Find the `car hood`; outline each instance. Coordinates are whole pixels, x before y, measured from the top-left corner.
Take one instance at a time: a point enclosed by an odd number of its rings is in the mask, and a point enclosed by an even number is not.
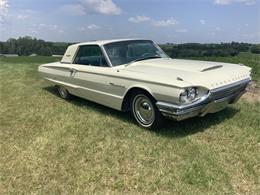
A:
[[[135,62],[127,66],[124,71],[130,72],[134,72],[137,74],[142,74],[146,78],[153,81],[167,84],[174,85],[179,82],[182,82],[190,86],[201,86],[209,88],[207,89],[212,89],[216,88],[236,82],[250,77],[250,68],[239,64],[234,64],[219,62],[200,61],[192,60],[188,60],[161,58],[159,59],[152,59],[141,61]]]

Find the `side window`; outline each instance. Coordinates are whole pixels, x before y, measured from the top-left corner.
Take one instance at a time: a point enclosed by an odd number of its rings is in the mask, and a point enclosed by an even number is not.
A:
[[[96,45],[88,45],[84,46],[80,46],[80,47],[76,56],[75,61],[74,59],[74,64],[89,65],[94,66],[107,67],[108,65],[102,52],[100,47]]]

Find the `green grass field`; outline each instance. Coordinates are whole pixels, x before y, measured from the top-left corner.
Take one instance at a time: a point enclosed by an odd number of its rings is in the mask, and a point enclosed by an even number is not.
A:
[[[153,193],[170,194],[259,194],[260,190],[260,112],[260,103],[256,101],[249,101],[245,98],[223,111],[200,118],[196,118],[180,122],[167,121],[164,128],[158,131],[149,131],[138,127],[128,113],[122,113],[76,97],[70,101],[64,101],[56,95],[55,89],[38,76],[37,70],[38,64],[59,60],[54,58],[42,57],[20,57],[18,58],[0,58],[0,185],[0,194],[60,194],[105,193],[112,194],[116,193],[147,194]],[[254,77],[258,82],[259,74],[259,56],[250,56],[243,54],[234,58],[218,58],[214,60],[233,62],[239,61],[254,68]]]

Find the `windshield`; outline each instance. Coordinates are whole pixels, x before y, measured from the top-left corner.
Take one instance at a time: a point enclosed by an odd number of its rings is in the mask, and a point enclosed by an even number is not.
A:
[[[168,56],[155,44],[151,41],[147,40],[132,40],[130,41],[124,41],[111,43],[104,45],[105,50],[113,66],[117,66],[140,60],[150,59],[155,58],[168,58]]]

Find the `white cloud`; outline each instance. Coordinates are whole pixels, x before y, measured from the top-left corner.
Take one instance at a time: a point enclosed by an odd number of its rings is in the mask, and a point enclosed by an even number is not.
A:
[[[64,30],[59,26],[55,24],[49,24],[39,23],[41,24],[37,25],[34,24],[32,25],[37,27],[39,31],[45,30],[46,31],[51,31],[60,33],[64,33]]]
[[[8,15],[9,1],[7,0],[0,0],[0,22],[3,22],[7,16]]]
[[[152,25],[159,27],[163,27],[174,26],[179,23],[178,21],[172,18],[165,20],[157,20],[159,21],[154,20],[152,21]]]
[[[77,15],[94,14],[113,15],[120,15],[122,11],[120,7],[119,7],[111,0],[79,0],[79,3],[77,4],[69,4],[61,6],[62,7],[58,10],[65,13],[66,13],[70,15]]]
[[[128,20],[129,22],[136,23],[148,22],[152,25],[158,27],[163,27],[174,26],[179,23],[178,21],[173,18],[168,19],[164,20],[156,20],[146,16],[143,15],[141,16],[130,17]]]
[[[208,34],[211,36],[219,36],[221,33],[222,31],[223,33],[222,28],[218,27],[216,27],[212,30],[213,31]]]
[[[26,15],[20,14],[15,17],[19,20],[24,20],[28,18],[28,16]]]
[[[96,34],[97,30],[103,28],[95,24],[91,24],[85,27],[81,27],[77,30],[80,32],[86,34],[92,34],[90,35]]]
[[[34,29],[34,28],[29,27],[28,30],[29,34],[34,36],[39,35],[39,31]]]
[[[11,12],[13,13],[8,14],[8,18],[9,20],[7,21],[13,21],[17,20],[18,22],[22,21],[26,21],[27,22],[31,20],[33,18],[35,18],[36,14],[40,13],[39,12],[34,10],[26,9],[24,10],[18,10],[15,12]]]
[[[84,8],[86,13],[92,14],[96,14],[113,15],[118,15],[122,13],[121,8],[116,5],[112,0],[80,0],[81,4]]]
[[[136,17],[131,17],[127,20],[130,22],[134,23],[138,23],[142,22],[149,21],[152,19],[146,16],[134,16]]]
[[[176,29],[175,31],[178,33],[185,33],[189,31],[186,29]]]
[[[227,5],[235,3],[242,3],[246,5],[254,5],[256,2],[256,0],[214,0],[214,3],[220,5]]]
[[[9,3],[8,0],[0,0],[0,9],[1,11],[8,8],[9,7]]]
[[[90,26],[89,24],[87,28],[90,30],[94,30],[102,28],[101,27],[94,24],[90,24]]]
[[[203,26],[204,25],[206,24],[206,21],[203,19],[201,19],[200,22]]]

